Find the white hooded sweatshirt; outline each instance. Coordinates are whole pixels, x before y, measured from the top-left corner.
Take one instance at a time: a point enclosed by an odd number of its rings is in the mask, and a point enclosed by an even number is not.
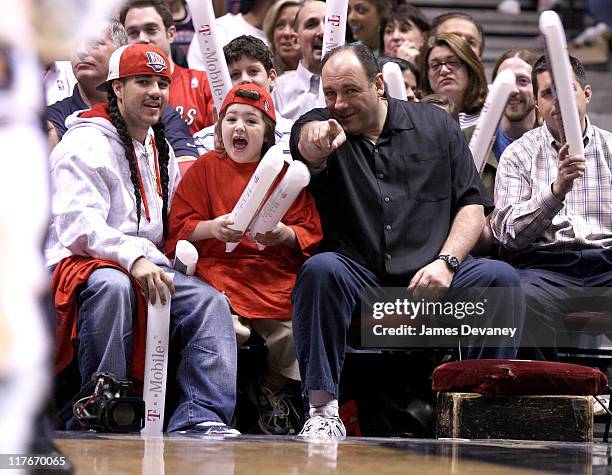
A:
[[[53,266],[63,258],[72,255],[87,256],[111,261],[130,271],[134,262],[142,256],[156,264],[170,265],[162,250],[163,244],[162,199],[157,192],[154,159],[153,132],[150,128],[145,144],[132,140],[150,213],[150,222],[145,215],[145,205],[141,202],[141,220],[138,228],[134,187],[131,181],[129,165],[119,136],[106,113],[106,105],[98,104],[89,111],[75,113],[66,119],[68,130],[61,141],[53,150],[50,157],[52,201],[52,222],[45,250],[46,265]],[[171,201],[179,181],[179,168],[173,151],[170,146],[168,193]]]

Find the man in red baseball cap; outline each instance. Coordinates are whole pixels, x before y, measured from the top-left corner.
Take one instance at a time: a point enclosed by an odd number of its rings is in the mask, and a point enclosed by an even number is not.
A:
[[[68,130],[51,155],[53,223],[45,250],[47,265],[54,268],[52,284],[58,320],[56,370],[60,371],[70,363],[76,346],[82,384],[86,384],[95,372],[108,371],[123,379],[129,376],[141,380],[149,376],[144,374],[144,360],[147,302],[170,303],[170,354],[177,357],[176,384],[179,402],[168,424],[168,431],[192,431],[203,434],[238,434],[228,425],[233,415],[236,395],[236,343],[227,300],[213,288],[199,279],[176,272],[172,280],[170,263],[162,251],[167,229],[168,208],[179,180],[177,161],[165,138],[160,112],[167,103],[170,80],[169,62],[164,52],[152,45],[136,44],[119,48],[111,56],[107,81],[100,86],[108,90],[109,100],[67,119]],[[76,427],[76,421],[71,420],[67,426]]]

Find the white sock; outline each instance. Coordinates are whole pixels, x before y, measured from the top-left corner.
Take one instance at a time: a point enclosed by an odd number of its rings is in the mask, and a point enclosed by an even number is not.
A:
[[[333,394],[323,390],[311,390],[308,392],[310,408],[309,413],[311,417],[318,415],[326,417],[339,417],[338,406],[338,401]]]

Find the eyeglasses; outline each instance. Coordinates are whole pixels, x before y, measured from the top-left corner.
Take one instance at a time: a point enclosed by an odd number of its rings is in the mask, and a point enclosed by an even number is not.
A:
[[[451,58],[444,61],[435,61],[428,64],[428,68],[431,73],[438,74],[441,70],[442,66],[446,66],[449,71],[453,71],[457,69],[463,65],[463,61],[457,58]]]

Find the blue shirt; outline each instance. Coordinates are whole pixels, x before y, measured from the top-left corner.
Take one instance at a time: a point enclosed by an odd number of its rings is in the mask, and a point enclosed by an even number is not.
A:
[[[493,151],[495,156],[498,162],[504,151],[514,140],[508,137],[503,131],[502,127],[499,126],[497,132],[493,146]]]
[[[162,120],[165,125],[165,133],[166,137],[177,157],[186,156],[192,156],[197,158],[199,155],[190,134],[186,123],[182,120],[180,116],[172,107],[166,106],[162,115]],[[57,132],[60,141],[67,130],[65,123],[66,118],[74,112],[82,110],[86,110],[90,108],[81,97],[77,86],[75,85],[72,95],[47,107],[47,120],[53,124]]]

